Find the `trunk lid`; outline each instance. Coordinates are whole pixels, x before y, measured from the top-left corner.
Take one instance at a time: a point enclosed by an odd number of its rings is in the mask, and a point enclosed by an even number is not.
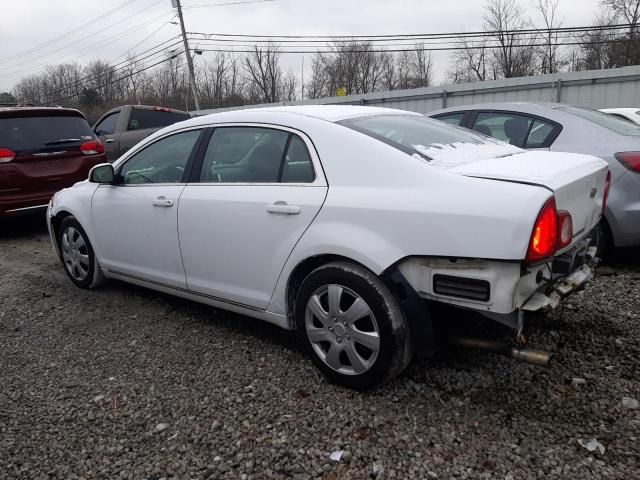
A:
[[[604,160],[586,155],[566,153],[534,152],[525,152],[521,151],[510,155],[472,161],[447,169],[451,172],[467,176],[535,185],[547,188],[555,195],[557,210],[566,210],[571,214],[573,225],[573,236],[574,242],[582,238],[594,228],[600,219],[608,165]]]

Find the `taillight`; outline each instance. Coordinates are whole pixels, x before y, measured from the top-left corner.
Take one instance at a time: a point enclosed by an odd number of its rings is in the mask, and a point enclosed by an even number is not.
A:
[[[539,214],[533,229],[527,254],[526,261],[530,263],[535,262],[550,257],[556,252],[558,241],[558,218],[556,208],[555,198],[551,197],[545,204]]]
[[[85,142],[80,145],[80,150],[83,154],[88,155],[101,154],[105,151],[103,143],[99,140],[95,139],[97,140],[93,140]]]
[[[615,154],[616,159],[621,163],[628,169],[635,172],[640,172],[640,152],[622,152]]]
[[[570,245],[573,239],[573,231],[572,218],[569,212],[563,210],[557,211],[556,206],[555,198],[551,197],[545,204],[540,211],[533,229],[526,257],[527,263],[533,263],[553,256],[558,250]]]
[[[561,210],[557,211],[558,225],[558,241],[557,250],[561,249],[571,244],[573,237],[573,232],[572,217],[568,211]]]
[[[602,209],[602,214],[604,215],[607,203],[609,193],[611,185],[611,173],[609,170],[607,173],[604,190],[603,192]]]
[[[11,161],[16,157],[16,153],[10,149],[6,148],[0,148],[0,163],[6,163]]]

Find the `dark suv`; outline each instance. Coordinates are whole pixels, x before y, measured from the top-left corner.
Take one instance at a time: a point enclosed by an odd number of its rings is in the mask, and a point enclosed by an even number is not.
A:
[[[87,178],[89,170],[96,165],[105,162],[104,146],[94,133],[82,113],[73,109],[42,107],[0,108],[0,217],[33,210],[46,207],[50,199],[55,192]]]

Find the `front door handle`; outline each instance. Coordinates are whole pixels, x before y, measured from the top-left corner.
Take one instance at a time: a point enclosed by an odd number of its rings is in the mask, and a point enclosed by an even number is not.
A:
[[[285,202],[279,201],[275,203],[267,206],[266,210],[270,213],[279,214],[285,214],[290,215],[299,214],[301,211],[301,207],[297,206],[289,205]]]
[[[174,201],[167,198],[163,196],[158,197],[152,201],[153,206],[160,207],[171,207],[174,205]]]

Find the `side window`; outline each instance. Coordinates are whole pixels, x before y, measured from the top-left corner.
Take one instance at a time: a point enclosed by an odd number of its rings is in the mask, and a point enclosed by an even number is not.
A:
[[[454,114],[449,114],[441,115],[434,117],[438,120],[445,122],[445,123],[457,126],[460,126],[462,122],[464,117],[464,113],[452,113]]]
[[[542,148],[550,146],[548,141],[554,130],[554,125],[544,121],[536,119],[533,123],[526,143],[525,148]]]
[[[530,117],[519,115],[506,113],[488,112],[479,112],[472,128],[477,131],[484,134],[498,139],[519,147],[523,147],[533,121]]]
[[[95,130],[96,134],[100,136],[113,134],[115,132],[117,124],[120,114],[120,112],[114,112],[108,116],[103,119],[100,123],[96,125]]]
[[[296,135],[292,135],[286,155],[282,173],[281,182],[286,183],[312,183],[315,179],[315,175],[311,158],[307,148],[303,140]]]
[[[119,172],[120,183],[128,185],[133,184],[166,183],[178,183],[182,182],[184,171],[189,158],[202,130],[192,130],[165,137],[146,147],[141,151],[133,155],[121,168]]]
[[[166,111],[166,109],[151,109],[133,108],[129,120],[127,127],[127,131],[153,128],[157,128],[167,126],[177,122],[186,120],[191,117],[187,114],[170,111]]]
[[[288,132],[274,129],[258,127],[219,127],[214,130],[206,150],[200,177],[200,181],[206,183],[278,183],[282,163],[289,136]]]

